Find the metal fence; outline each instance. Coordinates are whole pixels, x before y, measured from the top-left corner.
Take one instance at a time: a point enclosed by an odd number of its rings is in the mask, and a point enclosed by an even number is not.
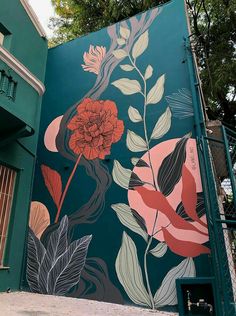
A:
[[[236,228],[236,185],[235,181],[236,163],[236,134],[224,127],[220,127],[216,137],[202,137],[200,144],[200,158],[204,167],[202,171],[206,205],[208,216],[209,231],[212,253],[212,260],[214,272],[216,279],[218,297],[216,299],[217,308],[219,316],[232,316],[236,315]]]

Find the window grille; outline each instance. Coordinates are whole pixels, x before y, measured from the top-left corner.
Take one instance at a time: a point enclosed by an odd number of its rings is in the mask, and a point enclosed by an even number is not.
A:
[[[14,191],[16,176],[16,171],[7,167],[0,165],[0,267],[5,265],[4,264],[4,253],[5,251],[7,238],[10,216],[12,205]]]

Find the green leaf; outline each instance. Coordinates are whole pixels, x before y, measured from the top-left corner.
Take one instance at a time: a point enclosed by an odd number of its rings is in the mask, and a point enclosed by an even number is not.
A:
[[[147,306],[151,307],[151,302],[143,281],[142,271],[138,261],[137,250],[135,245],[132,239],[124,232],[123,233],[122,242],[121,247],[118,253],[115,264],[117,276],[124,289],[129,297],[135,304],[143,306]]]
[[[138,81],[136,80],[131,80],[127,78],[123,78],[112,82],[112,86],[113,85],[119,89],[124,95],[131,95],[136,93],[141,92],[141,87]]]
[[[166,111],[161,115],[156,124],[153,130],[151,137],[151,139],[159,139],[165,135],[169,130],[171,125],[171,119],[172,115],[169,107],[167,107]]]
[[[146,69],[144,77],[145,79],[146,80],[150,78],[151,78],[151,77],[153,73],[153,69],[151,65],[148,65]]]
[[[132,51],[132,55],[134,59],[135,59],[141,55],[146,49],[148,46],[149,38],[148,31],[147,31],[141,35],[136,42],[133,47]]]
[[[116,49],[118,50],[114,50],[112,53],[117,59],[121,59],[127,56],[127,52],[125,50],[121,49]]]
[[[150,167],[143,159],[139,158],[131,158],[131,161],[134,166],[139,167]]]
[[[121,37],[125,38],[123,39],[128,39],[130,35],[130,30],[128,28],[124,27],[121,26],[120,29],[120,33]]]
[[[116,213],[121,223],[125,226],[129,228],[129,229],[143,237],[146,242],[147,242],[148,237],[147,232],[142,229],[133,215],[133,213],[131,209],[128,205],[122,203],[119,203],[111,205],[112,208]]]
[[[126,65],[120,65],[120,68],[125,71],[131,71],[135,68],[134,67],[128,64],[124,64]]]
[[[114,160],[114,163],[112,172],[113,180],[120,186],[125,189],[128,189],[129,187],[130,178],[132,173],[132,171],[123,167],[122,166],[119,162],[120,161]]]
[[[163,280],[160,287],[157,291],[154,297],[155,307],[159,307],[169,305],[177,305],[176,279],[187,277],[195,277],[196,275],[195,267],[194,262],[192,258],[186,258],[177,266],[171,269],[167,274]]]
[[[126,43],[124,39],[122,38],[117,38],[117,41],[118,45],[124,45]]]
[[[144,139],[132,131],[128,130],[127,133],[126,144],[129,150],[133,152],[139,152],[147,150],[147,145]]]
[[[159,102],[161,100],[164,93],[164,86],[165,80],[165,76],[164,74],[159,78],[158,79],[156,83],[153,87],[149,92],[147,98],[147,104],[155,104]]]
[[[131,121],[135,123],[140,122],[142,121],[142,117],[137,109],[131,106],[129,106],[128,110],[128,114]]]
[[[156,257],[160,258],[164,256],[168,248],[166,244],[167,243],[161,242],[158,244],[157,245],[157,246],[150,250],[150,253]]]

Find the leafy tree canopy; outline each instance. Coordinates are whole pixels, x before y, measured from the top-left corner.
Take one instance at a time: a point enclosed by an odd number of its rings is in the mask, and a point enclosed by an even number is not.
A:
[[[188,7],[192,30],[191,42],[197,57],[205,100],[206,100],[207,112],[210,119],[220,119],[227,125],[234,128],[236,120],[236,0],[186,0]],[[160,4],[167,2],[167,0],[59,0],[51,0],[58,17],[52,18],[50,23],[51,27],[56,32],[54,37],[49,44],[53,46],[97,30]]]

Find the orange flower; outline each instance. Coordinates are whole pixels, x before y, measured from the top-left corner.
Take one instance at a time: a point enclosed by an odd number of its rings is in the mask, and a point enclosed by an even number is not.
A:
[[[98,74],[99,72],[102,61],[106,53],[106,48],[102,46],[98,46],[94,47],[93,45],[90,45],[89,52],[85,52],[83,56],[84,62],[86,64],[82,64],[84,71],[88,71],[93,73]]]
[[[100,100],[93,100],[87,97],[77,108],[77,113],[70,121],[67,126],[69,130],[73,131],[69,141],[69,146],[76,155],[83,154],[86,159],[91,160],[96,158],[105,159],[105,156],[110,154],[111,145],[120,140],[124,130],[124,125],[122,120],[118,120],[117,115],[118,114],[116,105],[113,101],[107,100],[106,101]]]

